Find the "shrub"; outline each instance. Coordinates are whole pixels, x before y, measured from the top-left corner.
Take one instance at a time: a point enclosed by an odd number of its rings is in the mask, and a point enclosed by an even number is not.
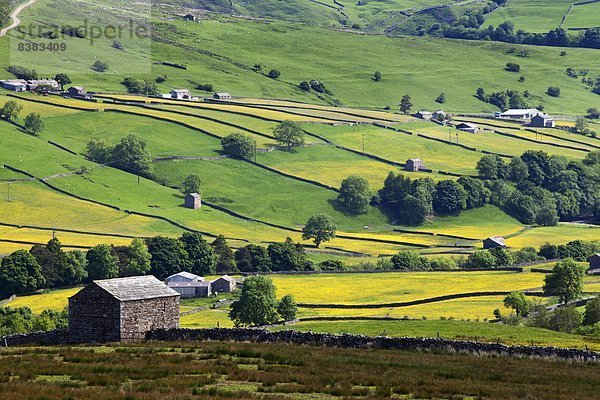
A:
[[[505,67],[506,70],[512,72],[519,72],[521,69],[520,65],[516,63],[508,62]]]
[[[222,146],[225,153],[235,158],[250,160],[254,158],[256,153],[256,144],[254,140],[249,136],[241,133],[232,133],[222,138],[221,141]]]
[[[401,251],[395,255],[391,258],[391,262],[394,269],[405,270],[426,270],[430,268],[429,260],[425,257],[420,255],[418,252],[410,250],[411,251]]]
[[[96,60],[92,66],[92,69],[98,72],[104,72],[108,70],[108,68],[109,68],[107,63],[99,60]]]
[[[561,92],[559,87],[553,86],[552,86],[547,89],[547,94],[553,97],[559,97]]]
[[[280,77],[281,74],[280,71],[279,71],[275,69],[271,69],[268,73],[268,77],[272,79],[276,79]]]

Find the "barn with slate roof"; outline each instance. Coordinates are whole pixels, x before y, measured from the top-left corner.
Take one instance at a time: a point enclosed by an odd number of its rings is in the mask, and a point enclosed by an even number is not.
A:
[[[128,341],[144,339],[147,332],[154,329],[166,329],[177,328],[179,324],[179,304],[180,294],[167,286],[153,276],[132,277],[94,281],[69,299],[69,339],[76,342],[103,342]]]

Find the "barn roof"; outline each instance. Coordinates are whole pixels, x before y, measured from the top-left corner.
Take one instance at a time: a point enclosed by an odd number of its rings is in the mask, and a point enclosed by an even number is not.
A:
[[[189,90],[187,89],[172,89],[171,92],[182,93],[189,93]]]
[[[128,301],[179,296],[180,294],[170,288],[153,276],[149,275],[145,276],[140,276],[101,280],[92,281],[98,286],[103,289],[117,299],[121,301]]]
[[[500,245],[505,246],[505,241],[504,237],[500,236],[491,236],[493,237],[489,237],[485,240],[489,240],[494,242]]]
[[[190,196],[194,198],[198,198],[201,197],[200,194],[196,193],[191,193],[189,194],[185,197],[190,197]]]
[[[230,97],[230,94],[226,92],[218,92],[216,93],[214,94],[220,97]]]
[[[422,159],[418,158],[412,158],[408,160],[407,159],[407,163],[408,161],[417,162],[422,162]]]
[[[458,124],[457,127],[478,128],[478,125],[477,125],[473,123],[465,122],[461,122],[463,123]]]
[[[521,116],[534,113],[539,113],[539,110],[535,109],[536,108],[532,108],[530,109],[510,109],[506,111],[501,114],[503,116]]]
[[[175,277],[181,277],[187,279],[194,280],[199,279],[203,279],[203,278],[197,275],[186,271],[181,271],[183,272],[179,272],[168,277],[165,279],[167,280],[171,279]]]
[[[169,282],[168,286],[171,288],[182,287],[210,287],[211,283],[209,282],[196,281],[192,282]]]
[[[227,275],[224,275],[217,279],[211,282],[215,282],[220,280],[224,280],[228,282],[235,282],[235,279]]]

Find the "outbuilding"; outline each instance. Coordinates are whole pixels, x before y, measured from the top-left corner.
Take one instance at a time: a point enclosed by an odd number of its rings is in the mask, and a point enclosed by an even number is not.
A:
[[[12,91],[19,92],[23,92],[27,91],[27,81],[25,80],[2,80],[0,83],[1,83],[3,88]]]
[[[197,193],[191,193],[187,195],[186,195],[184,199],[184,206],[187,208],[193,209],[197,209],[201,208],[201,195]]]
[[[110,342],[139,340],[144,339],[147,332],[154,329],[173,329],[179,327],[179,304],[180,294],[167,286],[153,276],[141,276],[102,280],[94,281],[69,299],[69,339],[76,342]]]
[[[483,244],[483,248],[486,249],[491,249],[500,247],[501,248],[505,248],[507,247],[503,236],[493,236],[485,239],[484,238]]]
[[[227,275],[224,275],[219,278],[211,282],[211,288],[213,293],[229,293],[236,289],[237,284],[234,278]]]
[[[186,21],[196,21],[196,17],[194,15],[190,14],[187,14],[183,16],[182,19]]]
[[[182,298],[206,297],[210,297],[212,293],[212,286],[210,282],[200,281],[193,281],[191,282],[170,282],[168,286],[180,294]]]
[[[589,271],[596,271],[596,273],[600,273],[600,254],[594,254],[588,259],[589,263]]]
[[[170,91],[170,95],[172,99],[190,99],[191,97],[190,91],[187,89],[174,89]]]
[[[420,119],[427,120],[431,120],[433,114],[430,112],[421,110],[416,113],[415,116],[416,117]]]
[[[550,116],[546,114],[541,113],[531,118],[529,125],[529,126],[534,127],[549,128],[553,128],[556,126],[555,119]]]
[[[408,171],[415,172],[420,170],[424,168],[424,164],[422,160],[419,158],[411,158],[413,159],[409,159],[406,161],[405,170]]]
[[[541,113],[538,109],[533,108],[531,109],[510,109],[500,114],[498,118],[504,119],[515,120],[524,122],[525,121],[530,120],[537,115]]]
[[[165,279],[165,282],[168,286],[170,283],[181,282],[201,282],[205,280],[204,278],[192,273],[186,271],[182,271],[182,272],[177,273],[170,276]]]
[[[232,96],[228,93],[222,92],[220,93],[216,93],[213,95],[213,99],[222,100],[227,100],[232,99]]]
[[[463,122],[456,125],[456,129],[467,132],[472,133],[476,133],[479,131],[479,127],[475,124],[466,122]]]

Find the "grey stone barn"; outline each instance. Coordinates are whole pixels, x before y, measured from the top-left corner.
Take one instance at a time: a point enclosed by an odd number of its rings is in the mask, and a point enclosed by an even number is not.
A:
[[[186,195],[184,199],[184,206],[187,208],[193,209],[197,209],[201,208],[201,195],[197,193],[191,193],[187,195]]]
[[[589,271],[597,271],[594,273],[600,273],[600,254],[594,254],[588,259],[589,263]]]
[[[147,332],[154,329],[166,329],[179,328],[179,303],[180,295],[153,276],[131,277],[94,281],[69,299],[69,340],[76,342],[103,342],[130,341],[144,339]]]
[[[418,171],[424,167],[424,163],[423,162],[420,158],[412,158],[414,159],[409,159],[406,161],[405,168],[406,171],[411,171],[413,172]]]
[[[237,284],[234,278],[227,275],[224,275],[219,278],[211,282],[212,293],[229,293],[236,289]]]
[[[168,283],[169,288],[173,289],[181,295],[181,298],[210,297],[212,293],[212,286],[210,282],[200,281],[192,281],[188,282],[172,282]]]
[[[499,247],[503,248],[507,248],[504,238],[501,236],[493,236],[485,239],[484,238],[483,244],[483,248],[486,249],[490,249]]]

